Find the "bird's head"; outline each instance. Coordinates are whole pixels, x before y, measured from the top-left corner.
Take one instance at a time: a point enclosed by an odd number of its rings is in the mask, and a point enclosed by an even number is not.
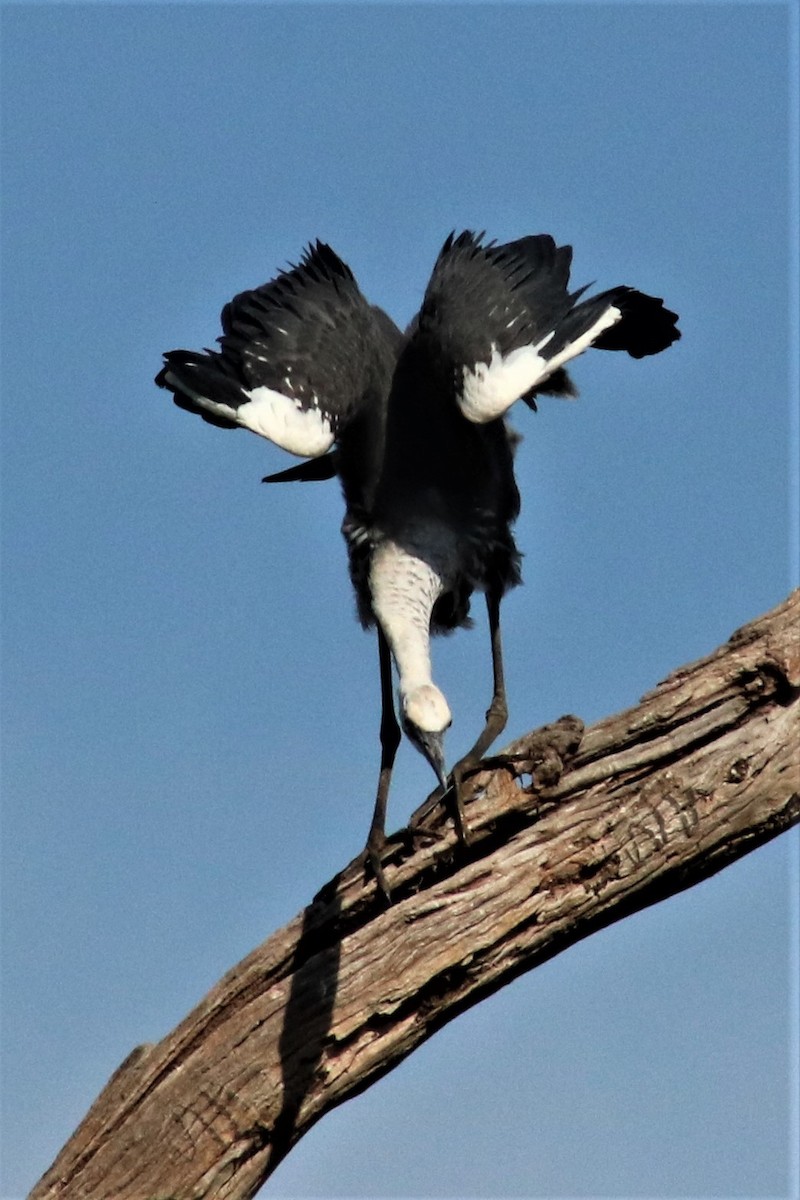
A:
[[[414,745],[426,758],[434,770],[442,786],[446,786],[446,775],[444,755],[444,733],[453,720],[447,701],[441,691],[433,683],[421,685],[406,692],[401,692],[401,718],[404,731]]]

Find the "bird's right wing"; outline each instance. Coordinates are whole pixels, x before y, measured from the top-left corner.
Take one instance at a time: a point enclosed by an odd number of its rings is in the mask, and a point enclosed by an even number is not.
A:
[[[586,288],[568,292],[572,250],[569,246],[558,247],[550,235],[530,236],[504,245],[484,244],[481,236],[468,231],[448,237],[436,263],[412,335],[441,384],[454,392],[454,398],[466,418],[479,424],[501,417],[519,398],[531,401],[536,393],[575,394],[564,365],[590,347],[625,351],[636,358],[660,352],[681,336],[675,326],[677,317],[659,300],[624,285],[582,300]]]
[[[268,439],[293,454],[310,459],[326,454],[356,414],[366,405],[381,403],[390,383],[399,331],[388,329],[389,318],[366,302],[349,268],[330,247],[318,241],[306,249],[301,262],[262,287],[239,294],[222,309],[220,350],[199,352],[177,349],[164,354],[164,365],[155,382],[172,393],[176,404],[224,428],[242,427]],[[291,476],[298,478],[324,478],[335,473],[335,466],[312,473]]]

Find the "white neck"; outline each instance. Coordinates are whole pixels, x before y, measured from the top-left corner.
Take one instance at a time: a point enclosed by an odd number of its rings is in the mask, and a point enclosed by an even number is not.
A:
[[[373,557],[370,574],[373,610],[389,644],[399,675],[401,694],[406,694],[423,685],[431,683],[430,622],[433,607],[443,588],[443,579],[429,563],[390,540],[377,547]]]

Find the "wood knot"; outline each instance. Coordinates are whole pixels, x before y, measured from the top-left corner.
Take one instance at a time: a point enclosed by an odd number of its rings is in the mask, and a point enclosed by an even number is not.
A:
[[[531,779],[531,790],[538,791],[555,786],[561,778],[567,762],[575,756],[581,744],[585,726],[581,719],[572,715],[565,715],[554,722],[544,726],[521,738],[501,757],[513,770],[516,776],[529,775]]]
[[[747,759],[743,758],[739,758],[732,763],[729,768],[726,775],[726,782],[731,783],[739,783],[749,774],[749,763]]]

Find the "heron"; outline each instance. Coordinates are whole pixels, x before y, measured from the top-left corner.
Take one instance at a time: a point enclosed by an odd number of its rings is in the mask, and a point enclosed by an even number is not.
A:
[[[419,311],[405,332],[362,295],[352,270],[320,239],[308,244],[300,259],[263,285],[236,295],[222,310],[218,349],[168,351],[156,380],[180,407],[219,427],[248,429],[304,461],[266,477],[264,482],[283,483],[339,479],[346,509],[342,526],[360,623],[377,631],[381,704],[379,781],[364,855],[382,892],[389,897],[383,866],[387,801],[401,731],[428,761],[437,778],[437,795],[452,794],[460,839],[469,837],[460,799],[462,781],[481,761],[508,721],[499,610],[505,593],[521,582],[520,557],[512,531],[521,507],[513,460],[519,437],[506,421],[510,409],[520,401],[535,411],[538,395],[577,396],[565,365],[591,348],[643,357],[659,353],[678,339],[677,317],[661,300],[623,284],[587,297],[591,285],[569,291],[573,249],[542,233],[499,244],[467,229],[448,236],[438,256]],[[443,738],[452,721],[451,707],[432,675],[431,636],[469,625],[470,600],[477,591],[485,597],[494,684],[483,727],[469,750],[447,771]],[[394,705],[392,663],[398,680],[398,712]]]

